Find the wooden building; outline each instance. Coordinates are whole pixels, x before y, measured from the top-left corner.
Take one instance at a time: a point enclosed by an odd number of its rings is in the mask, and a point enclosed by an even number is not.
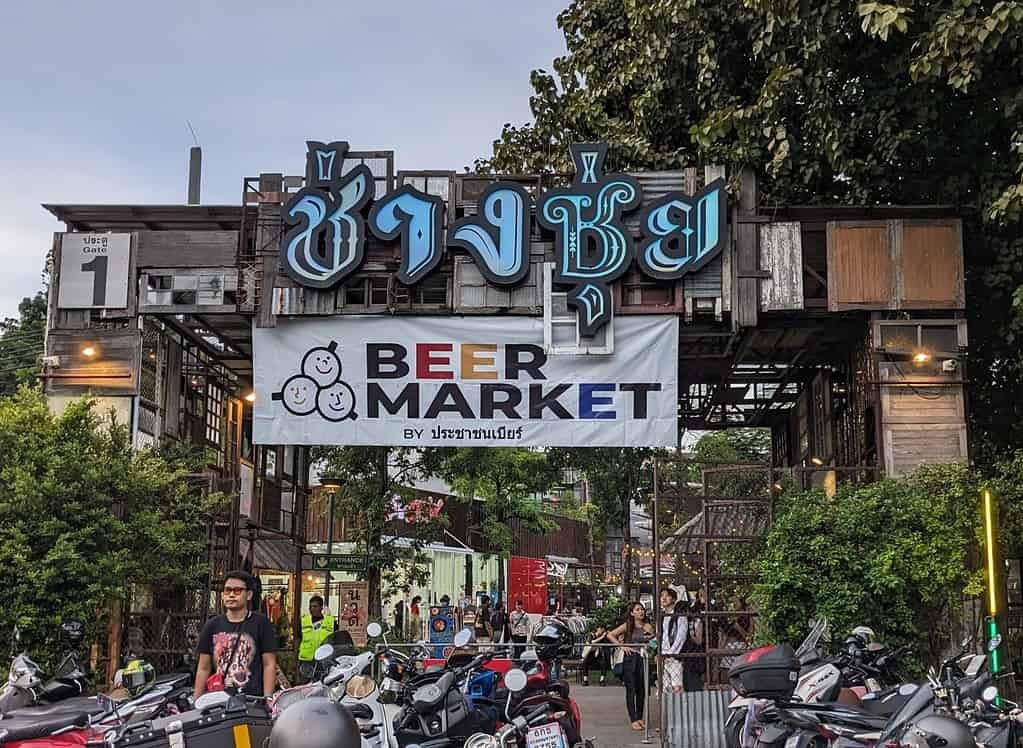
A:
[[[515,289],[492,287],[464,251],[449,249],[436,271],[414,287],[403,286],[394,276],[400,254],[398,243],[369,238],[362,270],[338,287],[322,290],[298,286],[280,270],[281,206],[305,184],[302,176],[267,173],[244,179],[240,204],[163,206],[65,204],[44,206],[66,226],[54,239],[44,378],[53,405],[90,392],[130,422],[138,445],[175,438],[204,448],[211,484],[236,495],[235,512],[211,530],[212,582],[243,554],[253,564],[261,542],[291,545],[296,551],[277,560],[300,573],[308,490],[307,448],[253,445],[251,440],[252,328],[274,326],[280,317],[348,315],[530,315],[543,318],[548,352],[611,352],[610,325],[594,339],[581,336],[563,291],[551,284],[554,236],[531,218],[528,279]],[[774,463],[779,466],[873,466],[890,475],[904,474],[923,463],[966,459],[966,342],[962,225],[951,208],[931,206],[811,207],[760,204],[752,173],[733,176],[728,242],[718,257],[678,282],[658,282],[632,270],[614,285],[614,315],[662,314],[680,317],[678,422],[681,430],[760,426],[772,429]],[[364,163],[373,175],[376,197],[404,184],[442,198],[450,221],[474,213],[480,193],[497,178],[449,171],[399,171],[392,151],[348,152],[345,168]],[[635,174],[647,202],[676,189],[691,194],[722,173],[721,168]],[[83,253],[94,236],[116,237],[123,251],[100,268]],[[507,176],[535,196],[558,176]],[[118,272],[127,278],[126,292],[108,293]]]

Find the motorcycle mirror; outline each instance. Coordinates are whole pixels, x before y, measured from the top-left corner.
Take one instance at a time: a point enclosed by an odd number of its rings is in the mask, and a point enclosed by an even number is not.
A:
[[[510,692],[517,693],[523,691],[526,687],[528,678],[523,670],[516,668],[508,670],[504,677],[505,685]]]
[[[453,642],[454,646],[460,648],[466,646],[472,640],[472,632],[468,629],[462,629],[456,634],[455,634]]]
[[[194,703],[195,709],[204,710],[212,707],[226,705],[230,698],[230,694],[224,691],[211,691],[203,694],[196,699]]]
[[[988,652],[993,652],[1000,646],[1002,642],[1002,638],[1001,634],[996,634],[991,639],[988,644]]]
[[[985,702],[992,703],[998,698],[999,694],[998,690],[996,686],[989,686],[983,690],[981,696]]]
[[[380,636],[383,632],[382,626],[377,622],[371,622],[367,627],[367,635],[372,638],[376,638]]]
[[[316,649],[314,653],[314,659],[319,662],[323,662],[332,658],[334,654],[334,649],[332,645],[328,644],[323,644]]]

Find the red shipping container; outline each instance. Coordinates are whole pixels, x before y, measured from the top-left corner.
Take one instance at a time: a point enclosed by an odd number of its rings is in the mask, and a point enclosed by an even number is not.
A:
[[[546,614],[548,604],[547,565],[545,560],[518,556],[511,556],[509,563],[509,585],[508,608],[513,610],[517,600],[522,598],[526,612],[537,614]]]

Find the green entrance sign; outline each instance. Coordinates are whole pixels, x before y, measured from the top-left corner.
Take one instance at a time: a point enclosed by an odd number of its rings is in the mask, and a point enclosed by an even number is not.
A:
[[[357,554],[333,555],[323,554],[313,554],[312,559],[312,569],[316,571],[346,572],[357,573],[365,571],[367,566],[367,556]]]

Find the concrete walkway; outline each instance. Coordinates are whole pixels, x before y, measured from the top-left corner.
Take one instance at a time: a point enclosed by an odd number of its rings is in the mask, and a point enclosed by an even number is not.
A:
[[[604,687],[595,685],[583,686],[571,679],[571,695],[579,705],[581,712],[584,737],[593,738],[598,748],[646,748],[659,745],[660,736],[657,731],[660,710],[656,691],[650,690],[650,742],[644,743],[644,732],[636,732],[631,729],[625,704],[625,691],[623,686],[610,684]]]

